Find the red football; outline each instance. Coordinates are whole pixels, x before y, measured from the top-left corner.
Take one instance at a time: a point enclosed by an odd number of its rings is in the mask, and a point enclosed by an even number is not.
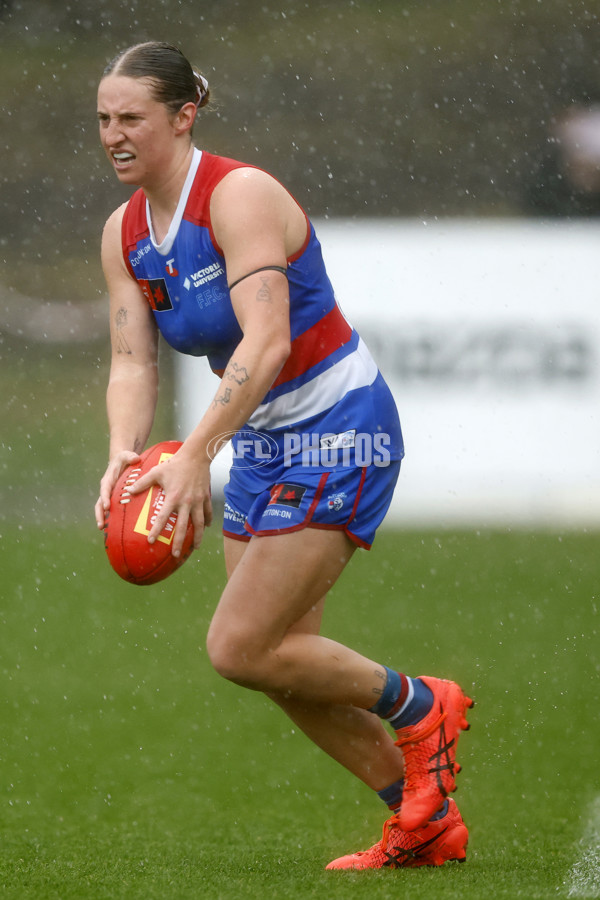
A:
[[[172,555],[171,548],[177,515],[171,514],[161,533],[153,544],[148,543],[148,536],[154,520],[164,501],[164,493],[158,484],[138,494],[130,494],[129,489],[139,477],[158,464],[165,462],[174,455],[181,445],[180,441],[165,441],[148,448],[141,456],[141,461],[126,468],[115,485],[111,498],[111,504],[104,529],[105,547],[110,563],[117,574],[126,581],[139,585],[148,585],[163,580],[179,568],[190,555],[193,548],[193,525],[189,520],[181,554],[178,558]]]

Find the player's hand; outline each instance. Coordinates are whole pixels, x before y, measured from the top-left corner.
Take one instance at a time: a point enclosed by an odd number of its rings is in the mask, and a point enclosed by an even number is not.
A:
[[[199,548],[205,528],[212,523],[212,507],[210,489],[210,461],[200,462],[182,448],[168,460],[154,467],[147,473],[139,478],[129,489],[131,494],[137,494],[156,484],[162,488],[165,498],[148,536],[148,540],[151,544],[158,538],[171,515],[176,514],[177,518],[172,545],[173,556],[180,556],[189,520],[191,518],[194,530],[194,548]]]
[[[133,451],[121,451],[112,458],[100,483],[100,494],[95,506],[95,516],[97,525],[100,530],[105,527],[107,513],[110,507],[110,498],[117,481],[124,470],[128,466],[140,462],[141,457]]]

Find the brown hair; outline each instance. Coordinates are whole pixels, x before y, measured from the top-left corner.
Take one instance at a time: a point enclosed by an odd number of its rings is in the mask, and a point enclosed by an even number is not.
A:
[[[207,82],[199,72],[193,69],[190,63],[178,48],[166,42],[151,41],[135,45],[121,52],[108,64],[103,73],[103,78],[111,74],[148,80],[153,99],[164,104],[172,114],[177,113],[185,103],[193,102],[199,108],[206,106],[209,100],[210,92]]]

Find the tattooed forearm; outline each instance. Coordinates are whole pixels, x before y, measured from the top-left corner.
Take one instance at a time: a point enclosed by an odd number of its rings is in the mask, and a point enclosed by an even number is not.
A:
[[[237,364],[235,361],[230,361],[223,375],[223,382],[228,380],[234,382],[238,385],[242,385],[249,380],[249,375],[246,368]],[[222,392],[214,400],[211,407],[215,410],[219,405],[224,406],[230,402],[232,391],[232,387],[225,387]]]
[[[216,409],[219,405],[223,406],[227,405],[230,401],[232,390],[231,388],[227,387],[222,394],[218,395],[214,400],[212,406],[213,409]]]
[[[115,318],[116,332],[117,330],[116,341],[116,352],[120,354],[123,353],[131,355],[132,353],[131,349],[123,333],[123,330],[127,324],[128,314],[126,308],[122,307],[117,311]]]
[[[242,384],[249,380],[249,376],[246,368],[238,365],[235,361],[231,361],[224,374],[224,378],[235,381],[238,384]]]

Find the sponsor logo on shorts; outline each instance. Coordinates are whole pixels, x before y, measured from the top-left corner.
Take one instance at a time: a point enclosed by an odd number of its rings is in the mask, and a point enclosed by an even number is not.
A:
[[[243,514],[239,512],[232,507],[225,501],[224,508],[224,519],[243,525],[245,524],[246,518]]]
[[[307,488],[304,486],[287,483],[277,483],[271,489],[271,498],[268,505],[290,506],[295,508],[299,508],[303,497],[306,492]]]
[[[267,508],[262,515],[267,516],[276,516],[281,518],[290,519],[292,518],[292,513],[288,510],[279,509],[275,508]]]

